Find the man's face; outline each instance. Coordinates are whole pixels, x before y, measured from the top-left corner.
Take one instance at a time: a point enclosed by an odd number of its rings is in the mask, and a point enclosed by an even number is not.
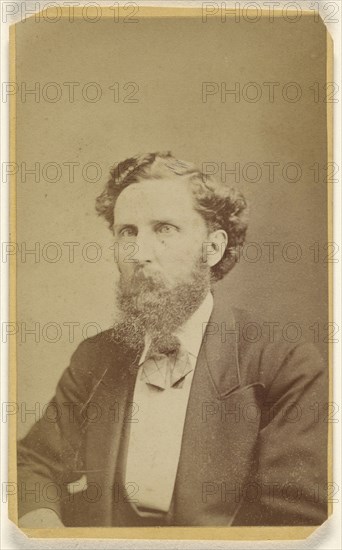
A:
[[[115,240],[119,243],[118,264],[121,276],[117,289],[117,304],[119,311],[119,321],[116,328],[118,337],[134,348],[147,331],[157,347],[165,349],[169,346],[170,338],[174,331],[186,321],[202,302],[210,287],[210,266],[203,260],[202,243],[206,240],[208,232],[205,222],[201,216],[194,208],[192,195],[184,181],[153,180],[130,185],[119,195],[114,212],[114,230]]]
[[[202,217],[195,209],[192,194],[185,181],[166,180],[145,181],[130,185],[118,197],[114,211],[114,232],[115,240],[119,243],[118,264],[122,279],[128,283],[134,283],[134,277],[151,277],[157,281],[163,282],[166,288],[172,290],[175,286],[187,281],[195,266],[202,254],[202,244],[206,241],[208,233],[206,223]]]

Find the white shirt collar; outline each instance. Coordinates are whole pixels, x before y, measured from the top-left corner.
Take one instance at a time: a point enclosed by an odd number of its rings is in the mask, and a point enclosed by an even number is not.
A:
[[[175,333],[175,334],[179,339],[183,347],[192,355],[197,358],[201,346],[204,333],[212,312],[213,306],[213,297],[211,292],[209,291],[202,303],[192,315]],[[140,364],[145,360],[151,341],[151,340],[147,334],[145,337],[145,346],[139,364]]]

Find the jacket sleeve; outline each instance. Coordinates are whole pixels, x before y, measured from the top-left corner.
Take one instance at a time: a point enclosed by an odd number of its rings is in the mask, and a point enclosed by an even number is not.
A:
[[[55,395],[48,405],[42,418],[34,425],[25,438],[18,442],[17,449],[18,479],[18,513],[19,517],[30,511],[40,508],[48,508],[53,510],[61,517],[61,504],[63,499],[71,497],[66,486],[82,477],[84,454],[83,448],[85,423],[82,411],[90,396],[94,378],[91,366],[91,344],[86,340],[77,349],[71,359],[70,365],[64,372],[58,384]]]
[[[315,347],[308,344],[302,344],[289,351],[284,360],[280,362],[274,350],[265,355],[264,360],[269,364],[280,363],[280,367],[273,371],[272,380],[269,381],[267,394],[263,403],[261,427],[256,452],[255,474],[251,480],[251,489],[254,496],[244,501],[235,518],[233,525],[321,525],[327,518],[327,465],[328,443],[327,439],[329,418],[328,401],[328,370]]]

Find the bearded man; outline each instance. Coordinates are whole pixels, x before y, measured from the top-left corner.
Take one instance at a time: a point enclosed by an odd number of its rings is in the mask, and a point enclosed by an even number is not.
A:
[[[327,425],[315,417],[312,404],[324,405],[327,400],[326,369],[315,349],[309,345],[262,338],[255,342],[237,339],[236,328],[252,320],[246,312],[229,308],[229,296],[223,304],[214,298],[215,283],[226,275],[235,264],[239,247],[244,243],[247,226],[247,206],[244,197],[223,183],[203,174],[195,165],[175,159],[170,153],[153,153],[128,159],[114,167],[104,192],[97,198],[97,210],[108,222],[114,238],[120,278],[117,290],[117,317],[111,329],[85,341],[78,347],[60,381],[52,403],[59,411],[58,422],[53,424],[44,416],[18,445],[20,525],[24,527],[91,526],[156,526],[319,525],[326,519]]]

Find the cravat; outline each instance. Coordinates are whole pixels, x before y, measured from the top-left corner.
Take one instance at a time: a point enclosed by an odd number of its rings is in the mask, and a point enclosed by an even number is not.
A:
[[[154,353],[149,356],[142,365],[141,376],[141,380],[147,381],[146,383],[159,388],[163,390],[167,387],[182,387],[182,383],[186,375],[193,370],[188,352],[184,348],[180,347],[177,352],[173,352],[168,354],[158,353]]]

